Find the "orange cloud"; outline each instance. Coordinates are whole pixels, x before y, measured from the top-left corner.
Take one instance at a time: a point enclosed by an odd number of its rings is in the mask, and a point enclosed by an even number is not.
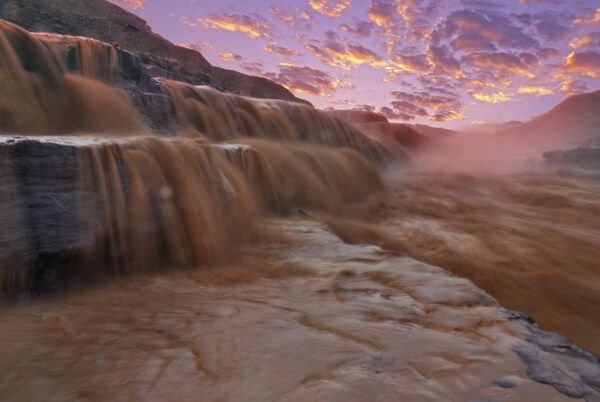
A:
[[[438,112],[432,115],[430,115],[429,120],[436,121],[448,121],[461,119],[465,119],[467,117],[463,115],[462,115],[460,111],[447,110],[445,111]]]
[[[294,55],[298,55],[300,53],[296,50],[292,49],[282,46],[276,46],[275,44],[271,44],[271,45],[264,46],[263,48],[266,52],[288,56]]]
[[[351,0],[309,0],[309,4],[314,10],[319,12],[329,17],[335,18],[340,17],[343,12],[351,5]]]
[[[593,78],[600,78],[600,53],[590,51],[588,52],[573,52],[563,59],[564,65],[561,69],[562,72],[572,72],[581,74]]]
[[[549,95],[555,93],[549,88],[538,86],[534,86],[528,85],[530,86],[522,86],[518,89],[518,93],[527,94],[532,94],[539,97],[540,96]]]
[[[214,29],[225,30],[243,33],[252,38],[256,38],[261,37],[272,41],[272,33],[271,35],[272,24],[258,15],[251,16],[249,15],[233,15],[219,12],[214,14],[207,14],[204,19],[197,19],[202,23]]]
[[[472,53],[464,57],[464,59],[469,66],[476,68],[489,70],[506,73],[513,75],[517,75],[521,74],[530,77],[534,76],[530,69],[529,65],[534,64],[537,60],[530,59],[532,55],[528,55],[520,58],[511,53],[498,52],[492,53],[478,52],[480,53]]]
[[[427,58],[434,70],[434,74],[441,75],[450,75],[458,79],[463,77],[464,75],[461,68],[460,62],[456,59],[455,59],[446,46],[435,46],[429,45],[427,48],[428,56]]]
[[[298,22],[295,15],[293,10],[292,10],[287,6],[283,8],[274,6],[269,9],[271,13],[284,22],[290,27],[292,28],[296,26]],[[303,14],[302,16],[304,19],[305,17]],[[309,18],[310,20],[310,15]]]
[[[373,28],[373,23],[366,21],[361,21],[351,25],[345,24],[341,24],[340,27],[344,31],[352,33],[358,36],[365,37],[369,37]]]
[[[309,67],[301,67],[286,63],[279,63],[280,71],[278,75],[272,77],[268,77],[283,86],[292,91],[322,96],[330,96],[340,84],[338,80],[333,79],[328,73]]]
[[[451,45],[454,50],[467,51],[492,51],[496,50],[496,46],[489,40],[475,33],[467,33],[469,34],[458,35],[452,40]]]
[[[501,91],[502,92],[487,94],[476,91],[471,91],[470,93],[475,99],[486,102],[491,103],[502,103],[507,101],[511,99],[510,95],[507,94]]]
[[[544,60],[561,55],[561,51],[557,49],[551,48],[543,48],[545,49],[540,49],[537,53],[537,55],[540,59]]]
[[[561,85],[560,90],[564,93],[568,95],[572,95],[584,92],[588,90],[588,85],[581,81],[572,80],[568,80],[561,83]]]
[[[584,35],[578,38],[574,38],[569,44],[570,47],[574,49],[591,45],[600,44],[600,33],[589,33],[591,34]]]
[[[177,21],[185,25],[192,26],[190,27],[195,27],[198,25],[194,22],[189,21],[188,17],[186,16],[181,16],[179,17],[178,17]],[[173,15],[171,16],[175,16],[177,15]]]
[[[408,72],[418,74],[423,74],[431,71],[432,65],[425,55],[416,55],[410,56],[399,54],[394,54],[390,60],[388,60],[389,65],[385,68],[392,77],[393,77],[404,72]]]
[[[112,0],[110,1],[114,3],[122,6],[129,7],[135,9],[144,9],[147,3],[147,0]]]
[[[370,0],[370,6],[366,16],[378,26],[390,30],[395,28],[395,23],[393,19],[393,15],[395,15],[396,11],[393,4],[389,1],[383,0]]]
[[[325,46],[320,47],[310,44],[305,45],[305,47],[327,64],[346,69],[364,64],[370,65],[374,67],[382,67],[387,64],[384,60],[371,50],[359,45],[355,45],[338,42],[328,42]]]
[[[464,77],[459,80],[465,84],[478,89],[492,88],[496,88],[496,86],[494,83],[480,80],[476,79],[469,79],[465,77]]]
[[[449,39],[455,35],[455,47],[482,51],[484,50],[489,51],[494,50],[493,47],[501,47],[517,49],[529,49],[538,45],[539,41],[529,32],[525,29],[513,19],[500,13],[489,13],[478,10],[477,11],[464,9],[451,13],[445,21],[442,29],[438,29],[436,35],[438,39],[445,38]],[[552,28],[559,29],[559,27],[552,25]]]
[[[573,22],[579,24],[587,24],[585,25],[600,23],[600,8],[599,8],[595,10],[593,15],[592,16],[580,17],[574,19]]]
[[[397,99],[391,103],[393,110],[386,108],[385,113],[382,107],[382,112],[392,118],[396,118],[404,120],[412,120],[417,116],[426,117],[430,120],[435,121],[445,121],[466,118],[461,113],[461,102],[455,95],[451,94],[444,96],[433,95],[426,92],[406,93],[402,91],[393,91],[392,95]],[[435,110],[430,113],[426,108],[431,108]]]
[[[242,58],[242,56],[235,54],[227,52],[223,53],[219,53],[218,55],[221,60],[228,61],[240,61]]]

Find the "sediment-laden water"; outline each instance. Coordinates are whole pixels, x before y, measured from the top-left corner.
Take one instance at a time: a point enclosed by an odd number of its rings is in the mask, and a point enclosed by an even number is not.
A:
[[[121,56],[111,46],[87,39],[30,34],[0,22],[0,71],[6,83],[0,89],[0,220],[0,289],[5,302],[0,309],[0,400],[149,400],[465,400],[481,398],[516,400],[600,397],[600,366],[597,358],[558,335],[544,332],[515,309],[531,315],[545,329],[556,331],[595,353],[600,353],[600,251],[600,178],[596,173],[545,167],[534,160],[508,169],[465,169],[465,164],[446,165],[438,149],[413,150],[422,143],[413,131],[408,145],[385,138],[383,127],[372,132],[305,105],[271,100],[253,100],[166,80],[152,81],[168,99],[177,137],[151,135],[134,104],[133,82],[120,82]],[[452,151],[471,149],[464,143],[440,145]]]

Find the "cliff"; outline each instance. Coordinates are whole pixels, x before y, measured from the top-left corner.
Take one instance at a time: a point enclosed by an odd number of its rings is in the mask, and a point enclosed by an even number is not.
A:
[[[585,147],[600,145],[600,89],[592,92],[570,96],[555,106],[550,110],[531,120],[516,127],[500,132],[499,135],[508,136],[513,136],[527,142],[534,144],[540,143],[547,144],[547,149]]]
[[[132,52],[139,57],[147,73],[154,77],[162,77],[197,85],[209,85],[223,91],[258,98],[280,99],[295,102],[310,103],[296,97],[287,89],[265,78],[251,76],[213,66],[197,51],[177,46],[152,31],[145,20],[105,0],[2,0],[0,4],[0,18],[20,26],[31,32],[45,32],[94,38]]]

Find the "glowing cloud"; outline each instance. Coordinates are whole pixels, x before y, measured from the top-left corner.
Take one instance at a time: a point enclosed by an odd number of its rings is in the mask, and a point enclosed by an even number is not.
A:
[[[292,49],[282,46],[278,46],[274,44],[269,45],[263,47],[263,48],[266,52],[271,53],[278,54],[286,56],[298,55],[300,53],[296,50]]]
[[[523,94],[532,94],[539,97],[539,96],[550,95],[554,93],[550,88],[547,88],[539,86],[523,86],[519,88],[517,92]]]
[[[272,24],[258,15],[233,15],[219,12],[214,14],[207,14],[204,19],[197,19],[202,23],[214,29],[221,30],[225,30],[243,33],[252,38],[256,38],[261,37],[272,41],[272,33],[271,35]]]
[[[500,103],[503,113],[515,112],[514,118],[523,120],[559,101],[562,96],[600,88],[600,0],[363,0],[295,0],[288,2],[231,2],[235,6],[225,9],[225,3],[216,3],[205,9],[198,21],[190,17],[197,10],[198,0],[182,0],[172,18],[177,27],[174,34],[193,33],[188,26],[196,25],[196,36],[183,46],[206,53],[210,60],[276,81],[293,91],[304,94],[317,107],[342,106],[373,110],[373,106],[391,119],[414,120],[425,123],[427,119],[437,121],[461,119],[468,114],[468,123],[475,119],[492,121]],[[147,0],[113,0],[118,3],[140,8],[147,2],[145,17],[160,12]],[[394,89],[402,90],[405,95],[391,94]],[[214,48],[200,40],[214,43]],[[527,105],[519,107],[521,100]]]
[[[592,24],[596,24],[600,23],[600,8],[599,8],[595,10],[593,16],[578,17],[573,20],[574,23],[579,24],[585,24],[587,25]]]
[[[496,50],[496,46],[492,42],[476,33],[469,33],[456,36],[451,43],[452,48],[455,50],[472,52],[473,51],[492,51]]]
[[[514,54],[505,52],[488,53],[482,52],[472,53],[464,57],[464,60],[469,66],[477,68],[507,73],[513,75],[521,74],[533,77],[530,67]]]
[[[341,24],[340,27],[343,31],[349,32],[361,37],[369,37],[373,28],[373,23],[366,21],[361,21],[352,25],[345,24]]]
[[[573,52],[563,59],[565,64],[560,70],[564,72],[574,72],[593,78],[600,78],[600,53],[592,51],[587,52]]]
[[[268,77],[290,90],[300,93],[304,93],[323,96],[330,96],[339,85],[338,80],[333,79],[328,73],[309,67],[301,67],[286,63],[279,63],[280,73],[276,76]]]
[[[450,52],[448,48],[444,46],[433,46],[429,45],[427,49],[429,62],[433,67],[435,74],[442,75],[449,75],[458,78],[462,77],[464,74],[461,69],[461,64]]]
[[[360,45],[355,45],[338,42],[328,42],[322,47],[310,44],[305,45],[305,47],[324,62],[332,66],[340,67],[346,69],[364,64],[368,64],[374,67],[382,67],[386,65],[386,62],[374,52]]]
[[[484,81],[476,79],[462,78],[460,81],[469,86],[472,87],[479,89],[485,89],[496,88],[496,86],[493,82]]]
[[[394,108],[384,112],[382,107],[382,112],[390,118],[405,120],[412,120],[417,116],[426,117],[430,120],[435,121],[445,121],[465,118],[461,113],[461,103],[459,99],[451,94],[444,96],[438,96],[424,92],[408,93],[401,91],[393,91],[392,95],[397,99],[390,104]],[[435,110],[431,113],[427,111],[427,107]]]
[[[221,60],[228,61],[240,61],[242,58],[242,56],[235,54],[227,52],[223,53],[219,53],[218,55]]]
[[[309,4],[314,10],[319,12],[329,17],[335,18],[340,17],[343,12],[351,5],[351,0],[309,0]]]
[[[487,94],[475,91],[471,91],[470,93],[475,99],[486,102],[491,103],[502,103],[507,101],[511,99],[509,95],[503,92]]]
[[[378,26],[383,28],[390,29],[395,28],[395,23],[393,19],[393,15],[395,15],[396,11],[392,0],[370,0],[370,5],[369,9],[367,13],[367,17]]]
[[[560,90],[564,93],[568,95],[572,95],[584,92],[588,90],[589,88],[584,82],[575,80],[568,80],[561,83],[561,85]]]
[[[285,7],[276,7],[274,6],[269,9],[269,12],[276,16],[277,18],[286,23],[289,27],[294,28],[299,22],[296,14],[298,10],[294,10],[290,8],[287,4]],[[310,19],[310,17],[306,12],[302,12],[300,16],[305,19]]]
[[[574,49],[575,49],[592,45],[596,45],[600,44],[600,33],[592,33],[575,38],[570,41],[569,46]]]
[[[460,10],[450,14],[443,25],[443,29],[437,33],[442,37],[450,38],[454,35],[459,38],[462,37],[471,38],[480,41],[487,41],[501,47],[517,49],[530,48],[537,45],[538,41],[527,32],[509,16],[498,13],[492,14],[478,11]]]
[[[410,55],[394,54],[390,60],[388,60],[389,65],[385,68],[392,77],[402,73],[407,72],[418,74],[423,74],[431,71],[432,65],[425,55]]]
[[[432,115],[430,115],[429,119],[433,121],[449,121],[454,120],[465,119],[466,117],[459,112],[457,111],[447,110],[449,111],[441,111],[436,113]]]

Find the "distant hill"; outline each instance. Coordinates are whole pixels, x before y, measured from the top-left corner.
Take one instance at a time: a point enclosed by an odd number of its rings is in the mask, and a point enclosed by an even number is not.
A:
[[[478,126],[478,128],[487,130],[488,131],[492,133],[495,132],[500,132],[515,128],[523,124],[523,122],[521,121],[513,120],[508,122],[500,123],[485,123]]]
[[[410,127],[420,133],[434,138],[441,138],[439,139],[446,138],[458,134],[458,132],[454,130],[428,126],[423,124],[403,124],[406,126]]]
[[[141,59],[148,74],[177,80],[197,85],[210,85],[220,90],[251,97],[280,99],[308,104],[309,102],[299,99],[284,87],[264,78],[246,75],[242,73],[213,66],[197,51],[177,46],[152,31],[146,21],[114,4],[104,0],[0,0],[0,18],[18,25],[31,32],[48,32],[69,35],[91,37],[117,46],[135,53]]]
[[[390,145],[398,146],[405,151],[409,151],[417,149],[427,143],[431,141],[431,137],[423,132],[405,124],[394,123],[390,123],[384,115],[379,113],[355,110],[329,110],[328,114],[344,121],[352,124],[358,128],[364,133],[381,141]],[[421,125],[424,129],[438,130],[432,127]]]
[[[570,96],[545,113],[527,122],[517,126],[500,132],[499,135],[516,137],[532,144],[536,143],[547,144],[546,148],[559,147],[600,146],[600,89],[592,92]]]

